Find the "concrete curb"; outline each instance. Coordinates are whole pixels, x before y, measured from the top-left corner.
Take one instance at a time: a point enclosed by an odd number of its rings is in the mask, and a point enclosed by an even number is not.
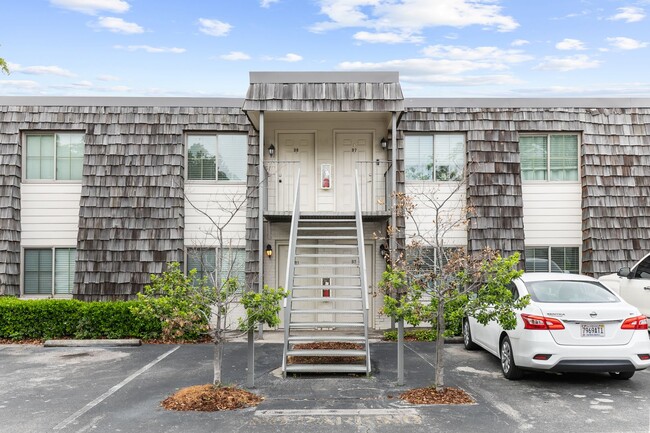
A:
[[[45,347],[132,347],[141,346],[141,339],[89,339],[87,340],[46,340],[43,345]]]

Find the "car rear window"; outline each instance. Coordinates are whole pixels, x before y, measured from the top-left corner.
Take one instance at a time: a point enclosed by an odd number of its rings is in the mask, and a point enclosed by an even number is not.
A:
[[[552,280],[550,281],[538,281],[525,283],[532,300],[536,302],[547,303],[604,303],[619,302],[618,298],[604,286],[598,283],[586,281],[576,281]]]

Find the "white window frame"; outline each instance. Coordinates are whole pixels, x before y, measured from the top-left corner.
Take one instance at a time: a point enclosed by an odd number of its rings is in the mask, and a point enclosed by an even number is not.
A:
[[[61,294],[55,293],[56,285],[56,250],[63,249],[69,250],[70,249],[77,250],[77,246],[56,245],[58,246],[32,246],[21,248],[21,279],[20,283],[21,287],[21,297],[26,298],[50,298],[71,299],[73,295],[74,285],[74,273],[73,276],[73,284],[70,288],[70,293],[65,293]],[[30,250],[49,250],[51,253],[52,262],[51,275],[51,290],[49,294],[29,294],[25,293],[25,252]]]
[[[219,136],[237,135],[245,137],[246,144],[244,147],[244,152],[242,156],[243,160],[247,162],[248,154],[248,135],[246,132],[238,131],[221,131],[217,132],[207,131],[185,131],[185,148],[184,152],[185,158],[185,181],[194,184],[216,184],[239,185],[246,184],[247,170],[247,165],[244,172],[242,180],[219,180]],[[190,157],[189,159],[190,138],[194,136],[215,137],[216,139],[215,172],[215,179],[190,179],[189,168]]]
[[[550,182],[555,184],[564,183],[576,183],[580,182],[581,176],[581,160],[582,134],[579,132],[569,131],[567,132],[528,132],[519,134],[519,142],[521,141],[521,137],[536,137],[541,136],[546,137],[546,179],[540,180],[530,179],[524,179],[523,174],[523,167],[521,173],[522,182],[531,183],[546,183]],[[551,136],[576,136],[577,140],[577,178],[574,180],[551,180],[551,159],[550,144]],[[520,159],[522,154],[520,144]]]
[[[21,141],[22,155],[21,159],[22,165],[22,174],[21,183],[44,183],[81,184],[83,177],[83,155],[82,158],[81,178],[76,180],[64,179],[57,179],[57,159],[56,136],[58,134],[79,134],[83,136],[84,152],[85,155],[86,136],[86,132],[78,130],[55,130],[37,131],[24,131],[21,135]],[[27,177],[27,142],[28,136],[53,136],[53,178],[49,179],[31,179]]]
[[[218,260],[219,248],[215,247],[207,247],[194,246],[190,247],[186,247],[185,252],[185,260],[184,267],[186,276],[191,269],[189,268],[188,257],[191,257],[191,250],[209,250],[214,251],[215,255],[215,271],[218,264]],[[224,247],[224,250],[226,263],[222,263],[222,266],[226,265],[228,259],[227,255],[232,251],[241,251],[244,256],[244,268],[242,278],[238,278],[238,280],[240,287],[239,291],[245,291],[245,254],[246,254],[244,246],[237,246],[233,245]],[[208,279],[208,283],[211,284],[213,283],[209,277]],[[216,285],[216,280],[214,282]]]
[[[405,133],[404,140],[404,151],[406,154],[406,149],[408,137],[432,137],[432,147],[431,151],[432,159],[432,164],[431,179],[409,179],[407,176],[408,165],[407,167],[406,155],[404,158],[404,173],[405,181],[411,183],[447,183],[460,182],[464,179],[467,162],[467,135],[465,132],[451,131],[435,131],[437,132],[421,133]],[[463,141],[463,146],[462,157],[463,161],[460,173],[458,179],[440,180],[436,180],[436,136],[461,136]]]
[[[576,274],[580,274],[582,269],[582,251],[580,245],[526,245],[524,251],[530,249],[540,249],[544,248],[547,252],[548,267],[547,271],[551,273],[552,251],[553,248],[573,248],[577,249],[578,255],[578,268]],[[556,265],[566,272],[559,264]],[[524,270],[525,268],[525,262],[524,264]],[[536,272],[542,272],[541,270]],[[528,258],[528,256],[525,257]]]

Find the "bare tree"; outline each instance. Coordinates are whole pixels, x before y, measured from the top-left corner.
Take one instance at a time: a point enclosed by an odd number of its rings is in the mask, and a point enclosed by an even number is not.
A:
[[[444,387],[444,341],[448,322],[453,318],[462,319],[463,314],[475,315],[482,324],[495,319],[507,329],[513,327],[515,322],[513,309],[521,308],[529,301],[525,298],[515,300],[507,287],[510,281],[521,274],[516,269],[519,259],[518,254],[503,259],[498,252],[488,248],[477,254],[469,255],[459,241],[449,242],[454,234],[466,232],[468,218],[473,211],[464,206],[463,193],[466,183],[466,177],[455,182],[437,183],[437,187],[425,186],[408,194],[399,194],[397,198],[398,212],[410,222],[404,256],[393,263],[384,274],[380,286],[386,291],[384,312],[390,316],[416,326],[424,322],[430,323],[436,329],[436,364],[434,382],[436,390],[441,391]]]

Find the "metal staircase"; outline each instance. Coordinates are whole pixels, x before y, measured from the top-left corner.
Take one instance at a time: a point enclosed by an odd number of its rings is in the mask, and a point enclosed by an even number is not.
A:
[[[289,293],[285,300],[283,374],[292,373],[355,373],[368,375],[370,371],[370,362],[368,338],[368,302],[362,220],[357,186],[357,203],[354,217],[325,217],[321,215],[300,215],[299,207],[300,193],[299,184],[296,188],[290,240],[286,287]],[[327,362],[317,363],[297,363],[295,356],[304,361],[309,357],[326,357]],[[345,343],[344,348],[333,349],[321,346],[326,342]]]

